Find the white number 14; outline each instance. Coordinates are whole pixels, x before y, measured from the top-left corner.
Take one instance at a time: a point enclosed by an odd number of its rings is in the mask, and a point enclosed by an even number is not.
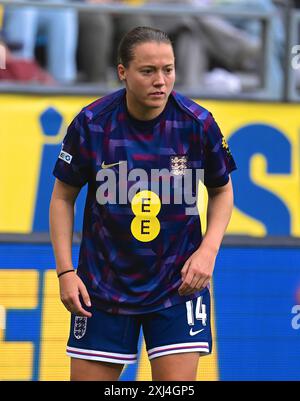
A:
[[[186,303],[188,324],[192,326],[195,324],[195,320],[201,320],[202,321],[202,325],[205,326],[207,321],[206,306],[202,301],[203,297],[201,296],[197,298],[197,300],[195,312],[195,318],[194,317],[194,307],[193,300],[187,301]]]

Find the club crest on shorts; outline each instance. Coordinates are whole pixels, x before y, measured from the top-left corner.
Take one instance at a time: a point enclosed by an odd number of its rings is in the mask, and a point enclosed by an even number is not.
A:
[[[174,156],[171,156],[170,159],[170,166],[171,174],[178,176],[179,175],[184,175],[187,168],[187,165],[188,159],[186,155],[178,155]]]
[[[84,336],[86,332],[87,322],[87,317],[83,317],[77,316],[75,317],[74,330],[74,335],[76,339],[80,339]]]

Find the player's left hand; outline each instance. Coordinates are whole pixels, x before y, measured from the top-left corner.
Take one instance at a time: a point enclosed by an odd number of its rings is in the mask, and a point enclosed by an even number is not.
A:
[[[182,279],[182,283],[178,290],[180,296],[189,295],[200,290],[204,289],[208,284],[212,276],[216,258],[216,253],[212,251],[212,250],[201,245],[198,250],[193,253],[188,259],[185,263],[181,271]]]

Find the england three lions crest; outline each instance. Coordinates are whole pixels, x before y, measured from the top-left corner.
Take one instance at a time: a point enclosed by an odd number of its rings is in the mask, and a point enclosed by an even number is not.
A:
[[[87,317],[83,317],[77,316],[75,317],[74,330],[74,335],[76,339],[80,339],[84,336],[86,332],[87,322]]]
[[[188,159],[186,155],[177,155],[175,156],[171,156],[170,159],[170,168],[171,174],[178,176],[180,175],[184,175],[187,168]]]

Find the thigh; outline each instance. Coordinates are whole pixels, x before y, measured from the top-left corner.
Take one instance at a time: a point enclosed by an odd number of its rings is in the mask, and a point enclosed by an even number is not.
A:
[[[152,359],[150,362],[151,363],[152,379],[154,381],[194,381],[196,380],[199,357],[199,352],[192,352],[190,353],[184,353],[167,355]]]
[[[137,346],[140,329],[140,324],[138,319],[134,316],[129,316],[113,314],[92,307],[87,309],[93,314],[91,318],[82,317],[71,315],[71,325],[69,338],[67,346],[67,354],[72,358],[71,363],[71,380],[116,380],[119,376],[122,370],[124,364],[136,363],[137,359]]]
[[[176,377],[176,380],[192,380],[196,375],[199,356],[210,354],[212,347],[212,342],[210,322],[210,297],[209,290],[205,289],[198,298],[143,316],[143,329],[149,360],[151,361],[152,371],[156,380],[162,377],[166,380]]]
[[[114,381],[118,380],[121,374],[124,364],[118,364],[102,362],[73,358],[71,358],[70,375],[70,381]]]

